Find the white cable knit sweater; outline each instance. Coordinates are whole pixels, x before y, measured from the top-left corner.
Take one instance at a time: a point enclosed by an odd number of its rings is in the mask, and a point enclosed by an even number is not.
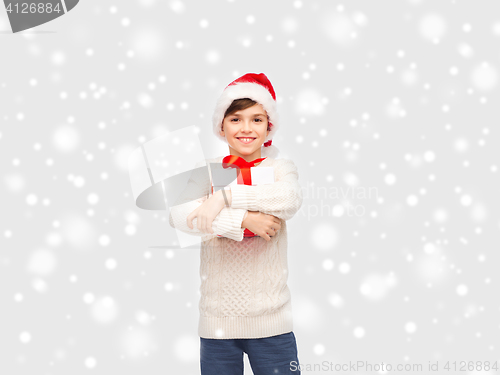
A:
[[[269,337],[293,331],[290,292],[286,282],[288,277],[287,254],[287,230],[286,221],[292,218],[302,205],[302,192],[298,180],[297,168],[291,160],[267,158],[255,167],[274,167],[275,183],[268,185],[239,185],[231,186],[232,199],[231,207],[224,207],[212,223],[213,234],[199,232],[194,218],[192,230],[187,226],[186,217],[208,198],[200,198],[200,191],[208,196],[211,192],[211,182],[205,178],[191,176],[185,189],[177,201],[170,206],[170,226],[189,234],[201,236],[200,271],[201,280],[199,308],[200,315],[198,333],[200,337],[220,339],[253,338]],[[243,238],[244,230],[241,226],[246,211],[259,211],[281,218],[281,229],[268,241],[259,236]],[[211,159],[205,159],[207,163],[222,163],[223,156]],[[204,165],[200,162],[197,167]]]

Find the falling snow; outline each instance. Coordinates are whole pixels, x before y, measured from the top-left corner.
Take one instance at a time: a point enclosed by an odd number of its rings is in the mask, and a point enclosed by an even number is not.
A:
[[[3,195],[0,223],[0,273],[4,295],[0,330],[3,334],[2,370],[6,373],[54,374],[72,372],[110,373],[111,366],[124,375],[139,372],[134,363],[172,373],[199,373],[200,342],[197,336],[199,285],[207,276],[198,274],[199,249],[180,249],[178,234],[169,227],[165,209],[145,210],[136,205],[129,172],[131,154],[147,142],[194,124],[206,157],[227,154],[228,148],[213,137],[211,118],[217,96],[229,81],[247,72],[265,72],[274,84],[281,126],[272,143],[297,165],[305,203],[288,223],[288,280],[300,360],[307,363],[353,359],[400,362],[489,358],[492,362],[500,345],[497,293],[498,235],[500,230],[498,138],[497,113],[500,65],[492,52],[500,39],[500,18],[493,4],[477,8],[470,2],[395,1],[390,12],[382,5],[298,1],[252,2],[252,8],[233,0],[223,1],[216,5],[175,0],[138,0],[76,7],[64,21],[48,23],[18,35],[2,34],[4,73],[0,79],[0,189]],[[141,169],[148,188],[151,174],[173,172],[164,146],[158,161]],[[176,162],[193,150],[191,140],[176,138]],[[10,29],[6,12],[0,11],[0,30]],[[244,373],[251,373],[247,355]]]

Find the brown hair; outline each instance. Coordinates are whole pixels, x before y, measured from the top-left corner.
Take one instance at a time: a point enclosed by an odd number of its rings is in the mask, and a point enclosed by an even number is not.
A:
[[[224,113],[224,119],[228,116],[229,116],[240,110],[243,110],[251,107],[259,103],[249,98],[240,98],[242,99],[238,99],[234,100]],[[271,130],[271,125],[269,125],[269,116],[267,116],[268,120],[268,126],[267,130]],[[221,123],[221,130],[223,125]]]

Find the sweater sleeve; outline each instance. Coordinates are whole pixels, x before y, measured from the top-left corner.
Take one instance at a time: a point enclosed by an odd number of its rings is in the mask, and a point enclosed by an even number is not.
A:
[[[170,206],[169,222],[171,227],[179,230],[188,234],[203,237],[203,241],[210,240],[218,235],[232,239],[236,241],[242,241],[245,228],[240,227],[247,211],[248,210],[229,207],[225,207],[221,210],[212,223],[213,234],[199,231],[197,227],[197,218],[192,220],[193,230],[187,224],[187,216],[197,208],[202,205],[207,198],[211,190],[211,185],[206,173],[192,173],[186,187],[178,198],[175,203]],[[198,168],[204,164],[199,163],[194,168]],[[198,197],[205,194],[203,198]]]
[[[263,213],[272,215],[284,220],[290,220],[300,208],[302,204],[303,200],[301,188],[298,182],[298,171],[293,161],[286,159],[281,159],[275,166],[276,181],[273,184],[252,186],[240,184],[231,186],[231,191],[232,197],[231,208],[244,209],[250,211],[258,211]]]

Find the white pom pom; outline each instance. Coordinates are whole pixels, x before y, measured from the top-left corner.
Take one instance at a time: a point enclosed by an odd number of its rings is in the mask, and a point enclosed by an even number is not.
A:
[[[276,160],[279,155],[279,150],[276,146],[272,145],[267,147],[262,146],[261,149],[261,158],[268,157],[269,157]]]

